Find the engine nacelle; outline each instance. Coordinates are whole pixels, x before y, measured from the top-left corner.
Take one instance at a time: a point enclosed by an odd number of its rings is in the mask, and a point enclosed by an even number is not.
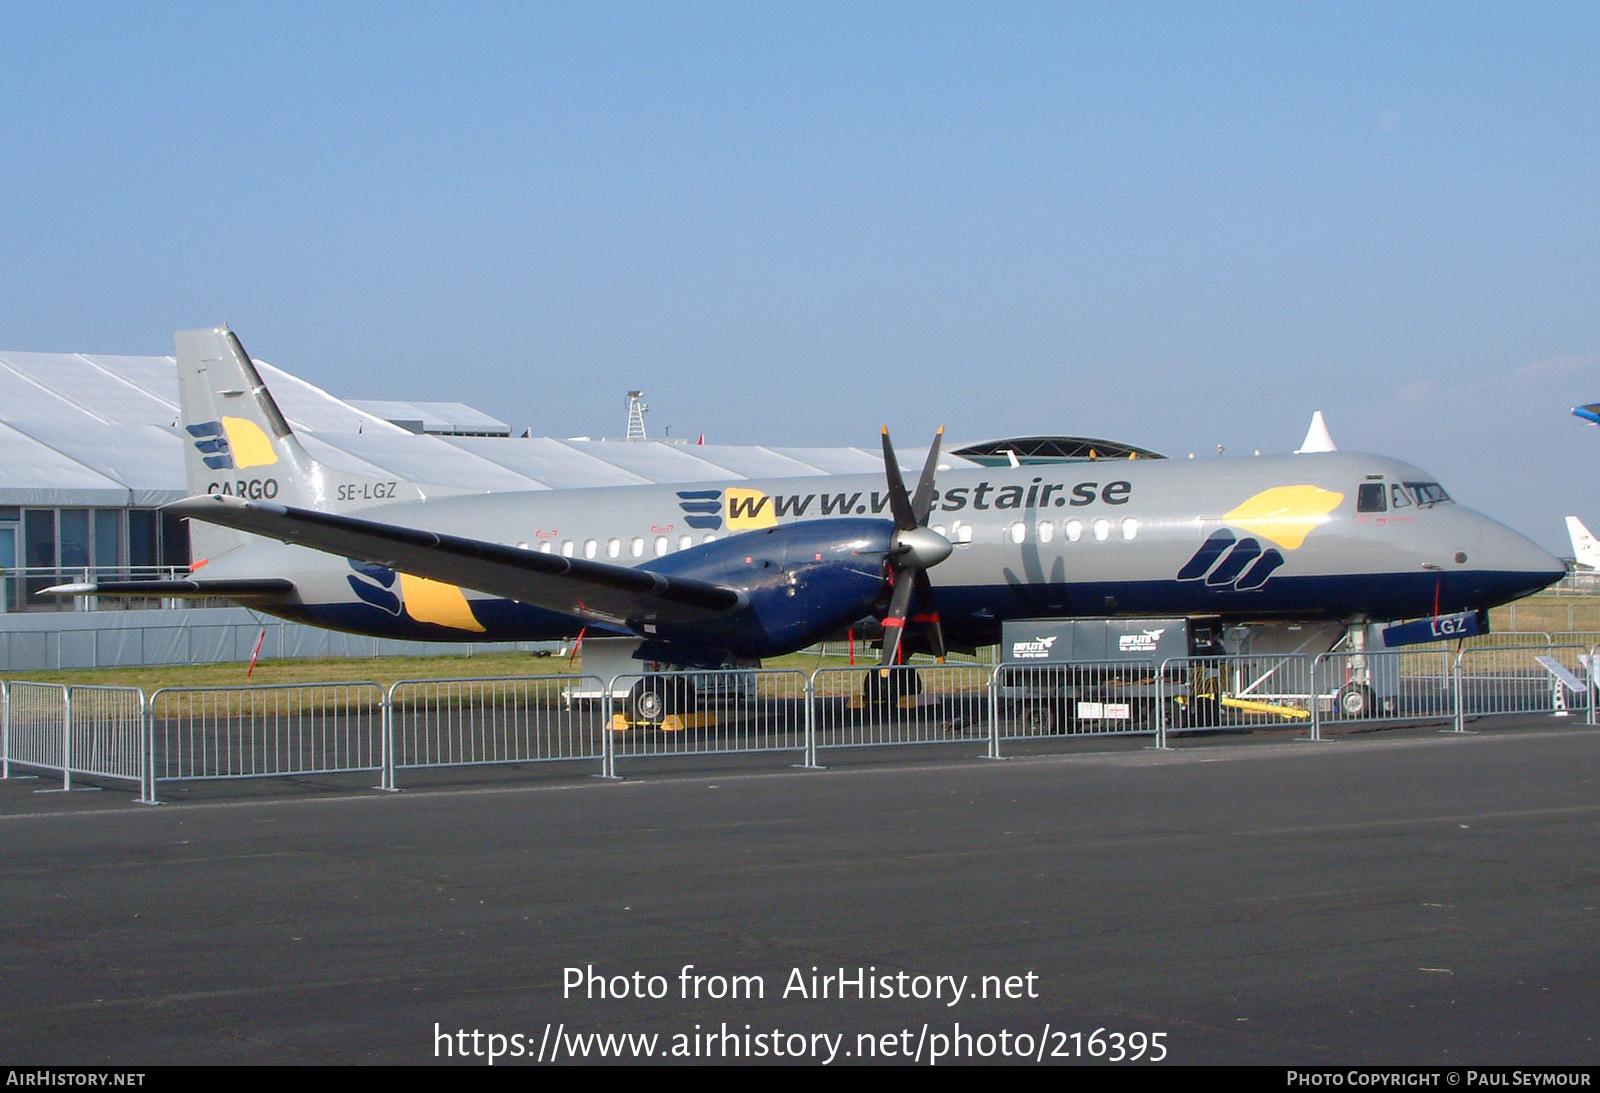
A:
[[[628,620],[631,629],[650,640],[716,647],[743,658],[771,657],[803,648],[836,632],[872,612],[885,593],[885,555],[895,547],[893,522],[871,519],[830,519],[804,522],[742,533],[646,563],[641,568],[664,574],[696,578],[740,590],[746,605],[721,619],[679,623],[641,619]]]

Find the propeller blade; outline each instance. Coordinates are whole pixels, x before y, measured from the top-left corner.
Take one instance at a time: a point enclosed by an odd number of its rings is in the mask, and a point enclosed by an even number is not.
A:
[[[906,620],[915,586],[914,580],[904,578],[909,575],[903,574],[896,580],[888,609],[883,620],[884,632],[882,651],[879,664],[884,671],[896,664]]]
[[[932,653],[942,663],[947,653],[940,618],[934,603],[931,581],[925,569],[919,569],[914,572],[915,598],[923,613],[913,617],[911,621],[926,628]]]
[[[896,458],[887,427],[885,424],[882,428],[882,440],[890,504],[895,524],[897,530],[908,530],[918,525],[912,503],[907,492],[898,462]]]
[[[937,430],[929,451],[911,506],[917,526],[926,526],[930,513],[941,443],[944,428],[942,424]]]

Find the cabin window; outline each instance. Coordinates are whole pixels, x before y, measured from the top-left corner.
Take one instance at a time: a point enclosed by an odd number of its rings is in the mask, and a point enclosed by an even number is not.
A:
[[[1011,525],[1009,532],[1009,536],[1012,543],[1020,545],[1025,541],[1027,526],[1025,522],[1017,521]]]
[[[574,554],[574,544],[572,540],[565,540],[562,545],[561,552],[563,557],[571,558]]]
[[[1406,486],[1415,496],[1418,504],[1423,507],[1430,507],[1436,504],[1451,502],[1450,498],[1444,489],[1436,482],[1407,482]]]
[[[971,544],[973,537],[973,530],[971,526],[957,520],[952,526],[952,542],[959,544]]]
[[[1364,513],[1387,511],[1386,492],[1385,485],[1381,482],[1368,482],[1360,485],[1358,490],[1357,511]]]
[[[644,552],[644,540],[639,537],[634,537],[630,542],[630,555],[635,558],[642,557]]]
[[[1125,518],[1121,524],[1121,530],[1122,538],[1126,541],[1131,541],[1136,538],[1139,528],[1139,523],[1137,519],[1131,518]]]
[[[1074,519],[1066,522],[1064,526],[1064,533],[1069,541],[1075,543],[1081,539],[1083,532],[1083,524],[1078,520]]]
[[[679,537],[678,550],[682,551],[690,549],[693,544],[692,536],[686,534]]]
[[[717,538],[715,534],[709,533],[702,537],[702,543],[707,544],[715,542]]]
[[[594,559],[598,553],[598,544],[596,540],[592,539],[586,539],[584,545],[584,557],[588,559]]]
[[[1039,521],[1037,529],[1038,539],[1040,543],[1048,543],[1053,540],[1054,532],[1054,525],[1052,521]]]
[[[654,543],[655,556],[659,557],[664,556],[668,553],[669,546],[669,542],[666,536],[656,536]]]
[[[1102,518],[1096,520],[1093,525],[1094,536],[1097,541],[1105,542],[1109,537],[1111,529],[1111,524],[1109,520]]]
[[[607,557],[614,559],[619,557],[621,552],[621,544],[619,539],[615,538],[610,538],[607,544]]]
[[[539,544],[539,551],[542,553],[549,554],[553,552],[553,543],[549,541],[544,541]]]

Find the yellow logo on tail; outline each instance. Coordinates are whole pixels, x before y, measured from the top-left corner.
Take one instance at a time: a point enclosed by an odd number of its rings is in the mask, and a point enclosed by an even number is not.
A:
[[[244,418],[224,417],[220,420],[227,435],[235,467],[242,468],[277,464],[278,460],[270,439],[257,425]]]
[[[1309,485],[1297,485],[1272,488],[1256,494],[1222,517],[1224,522],[1244,529],[1288,550],[1298,549],[1312,529],[1327,521],[1329,515],[1343,500],[1344,494]]]

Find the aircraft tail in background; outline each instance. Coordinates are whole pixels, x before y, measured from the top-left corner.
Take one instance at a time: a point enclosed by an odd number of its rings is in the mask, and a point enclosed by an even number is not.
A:
[[[1566,516],[1566,522],[1576,561],[1580,567],[1590,570],[1600,570],[1600,542],[1576,516]]]

